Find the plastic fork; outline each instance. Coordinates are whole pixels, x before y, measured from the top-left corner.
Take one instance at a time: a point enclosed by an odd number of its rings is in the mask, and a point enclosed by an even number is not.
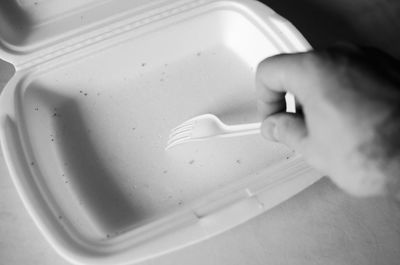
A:
[[[206,114],[197,116],[188,120],[171,130],[167,144],[166,149],[167,150],[177,145],[183,144],[189,142],[206,140],[214,138],[231,137],[241,136],[255,134],[261,133],[260,132],[261,123],[251,123],[235,125],[228,125],[222,122],[219,118],[212,114]]]

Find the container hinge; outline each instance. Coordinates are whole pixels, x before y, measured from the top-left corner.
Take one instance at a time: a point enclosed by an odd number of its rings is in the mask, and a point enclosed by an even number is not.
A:
[[[86,33],[83,37],[77,37],[75,42],[68,40],[63,44],[56,45],[53,47],[43,52],[39,52],[27,60],[14,65],[17,70],[35,67],[60,58],[75,52],[80,51],[90,46],[94,46],[107,40],[113,39],[144,26],[177,14],[190,10],[207,3],[212,2],[212,0],[184,0],[180,1],[177,1],[172,4],[169,4],[161,8],[153,8],[147,11],[148,15],[143,17],[143,12],[137,15],[137,9],[124,15],[123,23],[119,20],[112,23],[108,23],[102,27],[100,29],[90,33]],[[73,37],[68,39],[74,39]],[[136,14],[131,14],[136,12]]]

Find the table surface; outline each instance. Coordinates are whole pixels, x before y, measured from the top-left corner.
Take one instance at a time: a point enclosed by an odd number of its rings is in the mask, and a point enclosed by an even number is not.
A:
[[[143,265],[196,264],[240,265],[273,264],[363,264],[399,264],[400,256],[400,205],[383,198],[360,199],[351,197],[334,186],[328,179],[324,178],[296,196],[258,217],[225,233],[203,242],[155,259],[142,263]],[[377,46],[398,57],[400,53],[400,15],[400,4],[393,0],[331,0],[327,1],[307,0],[296,1],[282,0],[267,0],[262,1],[293,22],[316,48],[323,47],[333,42],[343,40]],[[24,208],[11,181],[1,153],[0,154],[0,265],[5,264],[69,264],[55,253],[47,243],[34,225]],[[12,74],[4,62],[0,62],[0,89],[4,85]]]

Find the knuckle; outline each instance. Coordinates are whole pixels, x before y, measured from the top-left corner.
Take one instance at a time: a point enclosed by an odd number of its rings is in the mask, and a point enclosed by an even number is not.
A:
[[[321,69],[326,69],[330,71],[341,72],[345,72],[358,66],[364,62],[364,55],[362,51],[358,46],[347,44],[343,45],[337,45],[333,46],[321,51],[316,52],[319,59]],[[321,64],[325,65],[327,67],[321,67]]]
[[[329,55],[325,52],[319,52],[315,51],[307,54],[303,58],[302,63],[301,61],[301,66],[305,71],[310,76],[317,79],[322,79],[328,74],[332,71],[332,60]]]

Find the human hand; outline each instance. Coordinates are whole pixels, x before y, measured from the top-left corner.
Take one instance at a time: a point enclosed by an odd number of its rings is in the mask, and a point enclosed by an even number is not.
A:
[[[400,197],[400,62],[377,49],[343,45],[320,51],[313,51],[304,53],[279,55],[268,58],[260,63],[257,70],[256,80],[258,99],[258,108],[264,121],[261,130],[265,138],[283,143],[302,154],[307,162],[322,173],[326,174],[340,187],[352,194],[361,196],[388,193]],[[295,94],[296,104],[300,104],[300,113],[286,113],[284,96],[286,92]]]

